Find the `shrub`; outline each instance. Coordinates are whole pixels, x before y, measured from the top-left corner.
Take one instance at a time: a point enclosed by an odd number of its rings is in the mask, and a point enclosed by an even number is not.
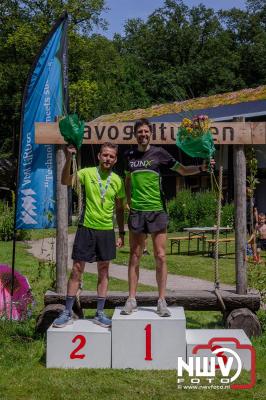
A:
[[[199,192],[195,193],[195,199],[197,206],[198,212],[198,216],[197,221],[193,221],[193,225],[206,226],[212,226],[214,225],[216,220],[217,200],[214,193],[209,191],[201,191],[203,192]]]
[[[190,190],[183,190],[178,193],[175,199],[172,199],[168,204],[168,209],[170,221],[169,227],[169,231],[175,231],[181,230],[185,227],[189,226],[191,219],[196,217],[196,205]]]
[[[232,203],[228,204],[228,203],[222,207],[221,224],[223,226],[234,226],[234,204]]]
[[[0,240],[5,241],[12,240],[13,236],[13,232],[14,214],[13,208],[8,206],[9,205],[5,202],[0,202]]]
[[[248,285],[250,288],[254,288],[258,290],[261,296],[261,301],[264,305],[265,304],[266,300],[266,273],[264,265],[259,265],[251,263],[249,263],[247,269]],[[265,310],[262,309],[258,311],[257,315],[260,321],[263,331],[266,331],[266,314]]]
[[[3,241],[8,241],[13,239],[14,214],[14,206],[9,206],[6,202],[0,201],[0,240]],[[29,240],[30,238],[30,233],[27,231],[23,230],[19,230],[18,232],[17,230],[17,240]]]
[[[215,193],[210,191],[205,191],[194,193],[186,189],[179,192],[175,198],[168,202],[169,223],[168,232],[181,231],[184,227],[201,226],[212,226],[216,224],[217,203],[217,199]],[[233,218],[234,208],[233,204],[227,204],[222,207],[221,225],[226,226],[233,226]]]
[[[262,332],[266,332],[266,311],[261,309],[259,311],[258,309],[257,316],[260,322],[262,330],[264,331]]]

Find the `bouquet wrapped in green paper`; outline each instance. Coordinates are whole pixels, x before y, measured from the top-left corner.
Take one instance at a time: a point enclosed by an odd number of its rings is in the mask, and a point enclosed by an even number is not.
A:
[[[211,131],[210,130],[210,121],[207,115],[201,115],[197,116],[194,116],[193,119],[184,118],[178,130],[176,141],[176,145],[187,154],[192,157],[197,157],[210,160],[213,156],[215,152],[215,148]]]
[[[68,145],[74,145],[77,150],[81,147],[84,135],[85,122],[80,120],[77,114],[70,114],[62,118],[59,122],[59,127],[61,135],[63,136]],[[77,176],[77,172],[78,168],[75,154],[73,152],[72,159],[72,167],[73,175],[72,186],[77,193],[79,198],[81,194],[81,190],[79,181]]]
[[[60,132],[64,139],[68,144],[68,145],[72,144],[73,145],[78,149],[80,148],[83,140],[84,134],[85,122],[80,120],[77,114],[70,114],[62,118],[59,122],[59,126]]]

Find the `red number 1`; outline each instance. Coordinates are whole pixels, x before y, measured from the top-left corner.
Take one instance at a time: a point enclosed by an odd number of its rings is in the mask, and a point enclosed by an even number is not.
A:
[[[151,351],[151,324],[147,324],[145,328],[146,334],[146,355],[145,360],[150,361],[152,360]]]
[[[72,343],[74,343],[78,340],[80,341],[79,345],[70,353],[70,359],[84,359],[85,355],[86,354],[77,354],[78,350],[79,351],[85,346],[86,342],[86,338],[82,335],[77,335],[72,339]]]

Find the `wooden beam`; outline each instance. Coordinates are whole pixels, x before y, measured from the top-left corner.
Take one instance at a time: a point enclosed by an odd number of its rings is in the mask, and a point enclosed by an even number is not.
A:
[[[167,293],[166,300],[169,306],[181,306],[188,310],[196,310],[221,311],[221,307],[214,291],[200,290],[186,291],[182,291]],[[252,311],[257,311],[260,307],[260,295],[256,294],[240,295],[228,290],[226,291],[221,290],[220,292],[227,310],[229,311],[240,308],[248,308]],[[109,292],[106,300],[105,307],[108,308],[113,308],[124,305],[128,297],[128,292]],[[86,291],[82,291],[79,297],[81,308],[97,308],[97,292]],[[139,306],[156,306],[158,299],[158,292],[143,292],[141,293],[137,293],[136,298]],[[44,300],[46,306],[50,304],[65,304],[65,295],[50,291],[47,291]]]
[[[244,145],[236,145],[234,148],[234,193],[235,215],[235,251],[236,255],[235,259],[236,281],[236,290],[238,294],[245,294],[247,291],[247,278],[246,255],[246,237],[247,233],[246,216],[246,160],[245,156]]]
[[[266,122],[214,122],[211,128],[213,134],[214,142],[221,145],[228,144],[266,144]],[[115,124],[101,123],[97,124],[90,123],[86,123],[83,144],[100,144],[107,141],[119,144],[135,144],[136,142],[133,131],[133,123],[119,123]],[[65,143],[60,133],[58,123],[35,123],[35,143],[40,144],[63,144]],[[153,132],[152,143],[157,144],[167,144],[165,145],[175,144],[177,128],[181,124],[175,123],[152,123]]]

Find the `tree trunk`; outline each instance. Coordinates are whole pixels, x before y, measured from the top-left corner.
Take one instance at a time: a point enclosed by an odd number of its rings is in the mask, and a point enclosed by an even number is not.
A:
[[[187,310],[218,311],[223,311],[220,303],[214,291],[200,290],[194,290],[192,291],[186,290],[176,292],[172,291],[166,294],[166,301],[169,306],[180,306]],[[231,311],[236,309],[245,307],[255,312],[260,308],[260,295],[257,293],[253,294],[241,295],[236,294],[230,290],[219,290],[227,311]],[[85,291],[81,291],[79,296],[80,308],[84,309],[97,307],[97,292]],[[123,306],[128,296],[128,292],[109,292],[106,301],[106,308],[114,308],[119,306]],[[158,299],[158,292],[138,292],[136,298],[139,306],[156,306]],[[55,292],[47,291],[44,299],[45,305],[52,304],[65,304],[65,296]]]

